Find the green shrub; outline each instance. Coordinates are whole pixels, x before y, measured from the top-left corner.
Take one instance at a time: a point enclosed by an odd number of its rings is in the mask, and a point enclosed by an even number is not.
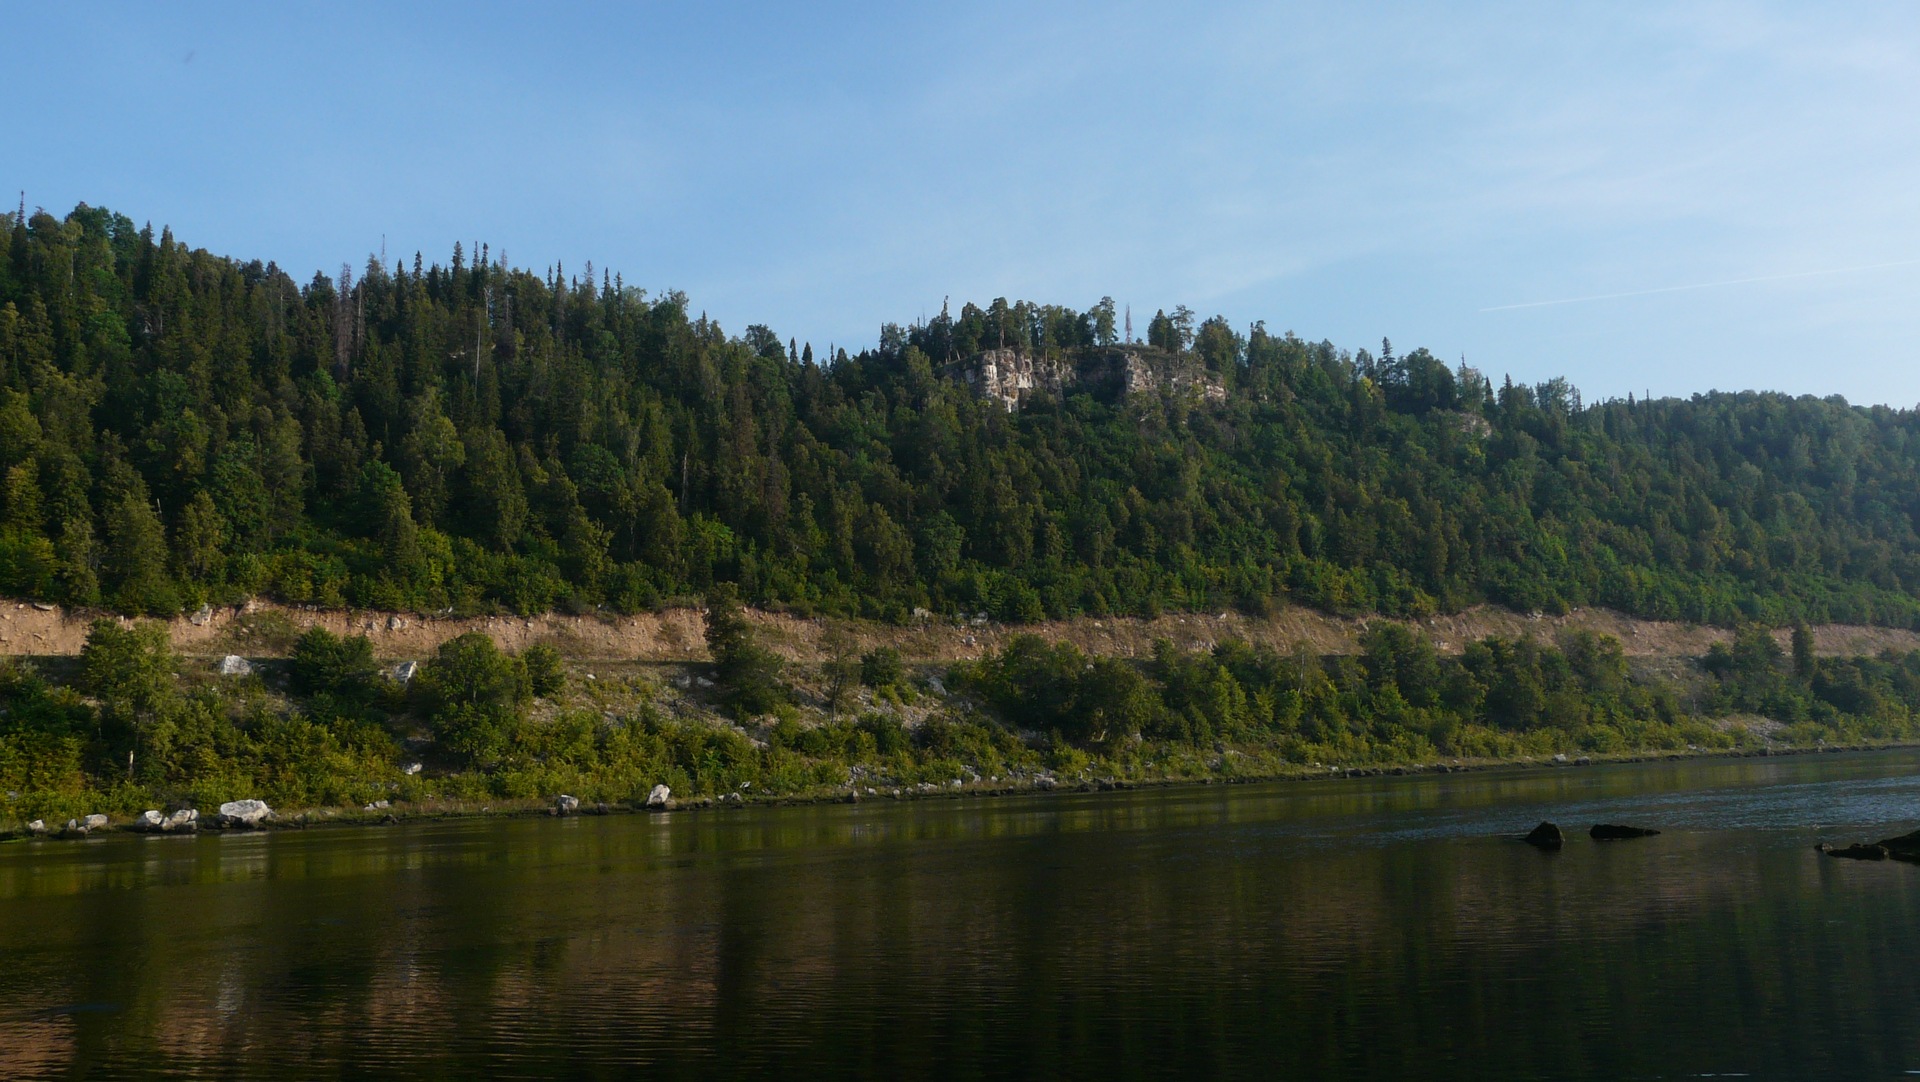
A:
[[[445,642],[417,674],[412,686],[416,707],[428,718],[438,742],[451,752],[477,764],[493,761],[504,752],[521,720],[525,702],[531,695],[526,665],[502,652],[485,634],[471,632]]]
[[[153,711],[173,693],[173,661],[165,625],[145,621],[126,628],[109,619],[94,620],[81,654],[82,688],[113,709],[144,713]]]
[[[534,696],[549,698],[559,695],[565,690],[567,680],[562,658],[558,650],[551,645],[540,643],[529,647],[522,654],[520,659],[526,668],[530,690]]]
[[[860,661],[860,681],[863,685],[876,688],[892,687],[903,681],[904,669],[900,652],[893,647],[882,647],[862,655]]]
[[[375,679],[378,672],[370,640],[364,635],[337,636],[322,627],[314,627],[302,635],[295,643],[291,658],[291,688],[296,694],[309,695],[327,694],[341,701],[364,703],[372,699],[376,690]]]

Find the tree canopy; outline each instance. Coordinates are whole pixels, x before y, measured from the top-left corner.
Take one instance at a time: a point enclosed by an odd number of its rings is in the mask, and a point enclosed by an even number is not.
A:
[[[1489,601],[1527,611],[1604,605],[1642,616],[1718,623],[1824,621],[1917,625],[1920,418],[1911,411],[1757,392],[1588,403],[1567,382],[1499,383],[1423,351],[1354,351],[1171,307],[1152,318],[1148,343],[1117,342],[1110,298],[1084,309],[1002,299],[882,332],[875,348],[830,356],[757,324],[730,335],[678,293],[649,294],[608,273],[517,270],[482,246],[456,246],[447,264],[379,262],[298,282],[275,265],[219,257],[85,204],[68,215],[0,215],[0,593],[153,614],[256,595],[321,606],[463,611],[636,610],[702,597],[724,582],[750,603],[796,611],[903,618],[915,607],[1012,619],[1298,603],[1337,612],[1418,615]],[[1124,352],[1128,377],[1031,391],[1013,412],[963,378],[986,349],[1066,370]]]

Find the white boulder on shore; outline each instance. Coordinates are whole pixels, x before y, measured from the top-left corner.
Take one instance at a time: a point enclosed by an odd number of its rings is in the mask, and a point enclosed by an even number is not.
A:
[[[656,784],[650,791],[646,800],[646,806],[650,809],[667,810],[673,807],[670,787],[664,784]]]
[[[126,828],[134,832],[156,834],[197,832],[198,827],[198,812],[193,809],[181,809],[166,815],[155,809],[149,809],[133,820]]]
[[[67,834],[84,836],[95,830],[103,829],[109,825],[109,819],[106,815],[99,813],[92,813],[81,818],[68,820],[64,829]]]
[[[564,816],[576,814],[579,808],[580,802],[578,798],[569,794],[560,794],[555,801],[555,812],[559,815]]]
[[[265,802],[255,799],[225,802],[219,806],[218,821],[221,826],[233,826],[256,827],[273,818],[273,811]]]

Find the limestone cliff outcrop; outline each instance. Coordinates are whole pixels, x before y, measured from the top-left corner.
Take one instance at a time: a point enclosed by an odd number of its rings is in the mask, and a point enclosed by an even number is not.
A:
[[[997,401],[1010,412],[1018,410],[1025,399],[1038,391],[1056,397],[1078,392],[1112,399],[1141,394],[1165,392],[1192,396],[1207,402],[1225,401],[1225,387],[1218,375],[1207,370],[1197,359],[1139,347],[1110,347],[1075,351],[1065,355],[1035,356],[1010,349],[990,349],[951,367],[948,374],[968,384],[977,395]]]

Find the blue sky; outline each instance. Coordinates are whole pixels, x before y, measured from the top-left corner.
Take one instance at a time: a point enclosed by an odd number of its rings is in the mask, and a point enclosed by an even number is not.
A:
[[[1912,407],[1920,393],[1920,62],[1920,7],[1888,5],[1392,5],[1136,4],[495,6],[465,5],[36,5],[7,11],[9,123],[0,184],[60,214],[82,200],[171,227],[187,242],[226,254],[275,260],[301,278],[377,252],[446,260],[455,241],[484,240],[519,265],[617,268],[631,285],[679,289],[733,332],[757,321],[816,344],[870,345],[879,326],[1002,295],[1085,307],[1108,294],[1145,319],[1178,303],[1353,348],[1392,341],[1528,382],[1565,374],[1591,397],[1765,387]]]

